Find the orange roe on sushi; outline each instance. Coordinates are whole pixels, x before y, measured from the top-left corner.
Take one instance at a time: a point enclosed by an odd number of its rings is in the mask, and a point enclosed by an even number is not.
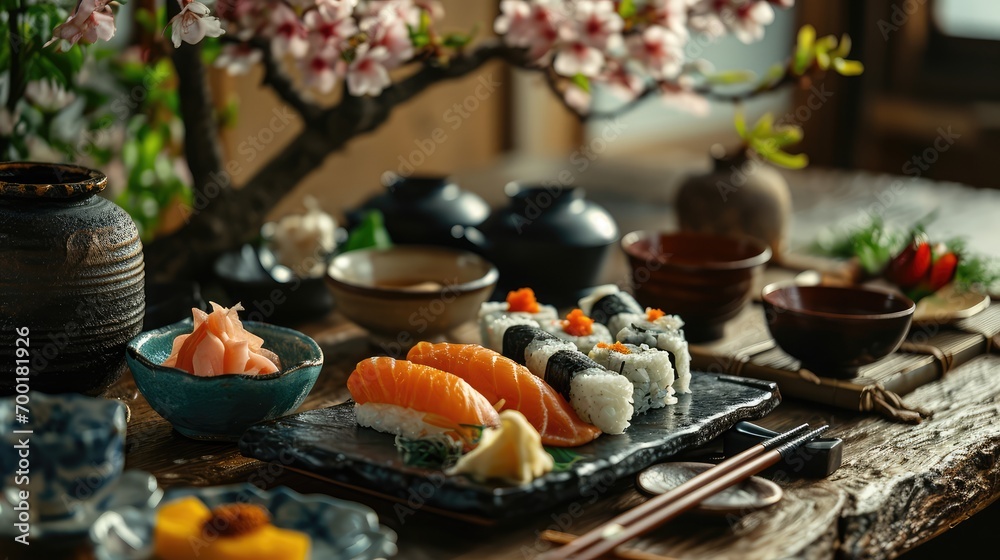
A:
[[[540,308],[532,288],[522,288],[508,293],[506,300],[509,312],[517,312],[538,313]]]
[[[568,334],[574,336],[588,336],[593,334],[593,326],[594,320],[586,316],[581,309],[573,309],[566,317],[566,319],[561,322],[563,330]]]
[[[665,312],[660,309],[651,308],[647,308],[647,319],[649,322],[653,322],[665,315]]]
[[[624,344],[620,342],[616,342],[613,344],[609,344],[605,342],[600,342],[596,344],[597,348],[605,349],[609,349],[614,352],[622,354],[630,354],[631,350]]]

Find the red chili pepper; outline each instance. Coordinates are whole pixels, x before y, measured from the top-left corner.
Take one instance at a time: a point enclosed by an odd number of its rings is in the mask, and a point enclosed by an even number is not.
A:
[[[906,248],[890,261],[885,274],[886,278],[904,290],[908,290],[916,286],[926,275],[931,267],[931,247],[924,235],[915,235]]]
[[[953,252],[947,252],[939,257],[932,265],[927,281],[927,289],[933,292],[938,290],[949,283],[954,278],[957,268],[958,258]]]

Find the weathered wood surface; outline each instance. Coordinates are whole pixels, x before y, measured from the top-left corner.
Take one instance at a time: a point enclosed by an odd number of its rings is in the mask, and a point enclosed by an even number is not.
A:
[[[941,381],[922,387],[907,397],[913,403],[937,411],[933,418],[915,427],[839,410],[787,401],[760,424],[779,429],[803,422],[832,424],[832,434],[846,440],[844,466],[834,475],[823,481],[797,480],[788,472],[785,498],[776,507],[732,520],[689,516],[638,541],[633,548],[679,558],[890,558],[955,525],[1000,496],[1000,356],[987,356],[966,364]],[[233,445],[193,442],[172,431],[127,381],[116,386],[114,393],[130,403],[128,467],[153,471],[164,486],[222,484],[248,481],[267,487],[284,484],[303,492],[322,492],[374,505],[383,522],[399,532],[402,558],[528,558],[550,546],[537,535],[549,527],[572,533],[583,532],[644,499],[630,481],[621,481],[599,494],[517,523],[499,527],[475,527],[419,511],[419,499],[402,506],[326,484],[276,466],[241,457]],[[351,363],[373,351],[359,330],[346,326],[325,330],[326,335],[317,335],[329,360],[320,382],[307,402],[306,407],[328,406],[348,397],[343,385]]]
[[[845,439],[845,462],[839,471],[822,482],[791,479],[783,483],[787,495],[776,507],[735,519],[708,518],[689,515],[637,541],[633,547],[676,558],[749,559],[794,558],[892,558],[962,521],[1000,496],[1000,355],[979,357],[949,373],[947,377],[908,394],[907,402],[936,411],[933,418],[915,426],[889,422],[878,417],[788,400],[760,423],[773,429],[803,423],[830,423],[832,435]],[[153,471],[163,486],[222,484],[248,481],[264,486],[286,485],[302,492],[321,492],[372,505],[384,523],[399,532],[400,558],[421,560],[503,558],[530,558],[549,546],[537,536],[546,528],[579,534],[644,499],[629,480],[618,482],[595,497],[502,527],[476,527],[420,511],[419,498],[404,508],[351,490],[334,487],[281,467],[243,458],[233,445],[193,442],[172,431],[167,423],[148,407],[129,379],[123,379],[111,393],[129,403],[133,415],[129,425],[127,467]],[[805,179],[814,175],[794,174],[795,204],[803,211],[794,228],[800,239],[810,239],[821,223],[843,223],[893,184],[882,180],[869,183],[847,174],[817,173],[815,183]],[[994,244],[1000,224],[979,218],[1000,208],[998,197],[950,186],[936,197],[925,181],[906,184],[911,197],[897,194],[883,215],[912,217],[938,205],[946,196],[953,212],[943,213],[935,226],[944,233],[966,233],[971,222],[979,228],[972,241],[978,250],[1000,251]],[[304,408],[316,408],[341,402],[348,396],[343,384],[354,362],[374,352],[363,332],[333,314],[327,321],[301,327],[318,340],[328,361]],[[630,203],[617,199],[604,202],[616,217],[623,232],[646,227],[665,227],[674,220],[668,206]],[[624,284],[628,281],[623,257],[615,254],[604,280]],[[492,179],[481,184],[503,184]]]

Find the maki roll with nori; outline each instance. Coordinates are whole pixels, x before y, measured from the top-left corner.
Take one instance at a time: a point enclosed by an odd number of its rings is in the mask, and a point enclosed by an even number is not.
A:
[[[586,316],[581,309],[574,309],[563,319],[552,320],[541,323],[541,328],[560,339],[574,343],[579,351],[586,354],[598,343],[610,343],[614,341],[613,336],[605,325],[596,322],[591,318]]]
[[[628,379],[634,387],[633,404],[636,415],[652,409],[660,408],[677,402],[672,385],[674,381],[674,372],[668,353],[645,345],[639,346],[617,342],[613,344],[599,343],[589,353],[590,358],[607,369],[619,373]]]
[[[630,293],[622,291],[615,285],[605,285],[597,288],[588,296],[579,300],[580,308],[596,321],[605,324],[617,341],[638,346],[645,344],[649,347],[669,352],[672,357],[676,378],[673,387],[677,393],[689,393],[691,355],[683,331],[683,322],[677,315],[668,315],[659,309],[643,308]]]
[[[689,352],[688,344],[681,329],[683,322],[676,316],[664,314],[660,309],[649,309],[645,317],[638,318],[617,333],[616,338],[620,342],[636,345],[644,345],[669,352],[674,358],[674,366],[676,377],[673,387],[677,393],[689,393],[691,356]]]
[[[527,367],[533,374],[542,378],[554,389],[565,397],[583,421],[590,423],[607,434],[621,434],[628,426],[634,411],[632,403],[633,386],[626,378],[617,373],[609,371],[578,351],[575,343],[562,340],[537,327],[528,325],[511,325],[504,330],[501,353]]]
[[[505,301],[499,302],[484,302],[480,307],[478,317],[483,343],[493,349],[499,351],[499,349],[489,344],[488,339],[488,331],[498,318],[511,317],[522,319],[529,319],[537,324],[558,319],[558,313],[554,306],[540,304],[536,299],[532,288],[522,288],[508,293]]]

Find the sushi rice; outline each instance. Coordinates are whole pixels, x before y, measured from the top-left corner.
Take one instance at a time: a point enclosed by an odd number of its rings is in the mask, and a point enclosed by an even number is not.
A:
[[[674,372],[668,353],[645,345],[640,346],[619,343],[614,345],[600,344],[591,350],[589,356],[596,362],[609,370],[618,372],[630,381],[634,387],[633,398],[634,414],[640,414],[651,409],[660,408],[677,402],[672,385],[674,381]]]
[[[676,377],[673,387],[677,393],[689,393],[691,356],[683,331],[683,321],[677,315],[664,315],[651,322],[647,319],[649,308],[643,309],[630,293],[620,290],[614,283],[596,287],[590,294],[579,301],[580,308],[589,316],[606,325],[617,341],[638,346],[644,345],[668,352],[674,359],[673,365]]]
[[[561,340],[536,326],[522,325],[511,325],[504,330],[501,351],[504,355],[527,367],[535,375],[542,378],[554,389],[565,397],[581,420],[594,425],[606,434],[622,434],[628,426],[634,411],[632,404],[633,387],[629,381],[617,373],[609,371],[578,351],[574,343]]]
[[[424,419],[426,413],[411,408],[407,408],[392,404],[370,402],[363,404],[356,403],[354,409],[357,423],[361,426],[371,428],[381,432],[394,434],[411,439],[416,439],[435,434],[446,433],[448,429],[426,423]]]
[[[585,354],[591,351],[594,346],[601,342],[610,343],[614,341],[612,334],[605,325],[595,322],[592,326],[593,331],[591,335],[577,336],[568,333],[563,329],[563,320],[553,320],[540,324],[543,329],[558,338],[575,344],[577,350]]]

